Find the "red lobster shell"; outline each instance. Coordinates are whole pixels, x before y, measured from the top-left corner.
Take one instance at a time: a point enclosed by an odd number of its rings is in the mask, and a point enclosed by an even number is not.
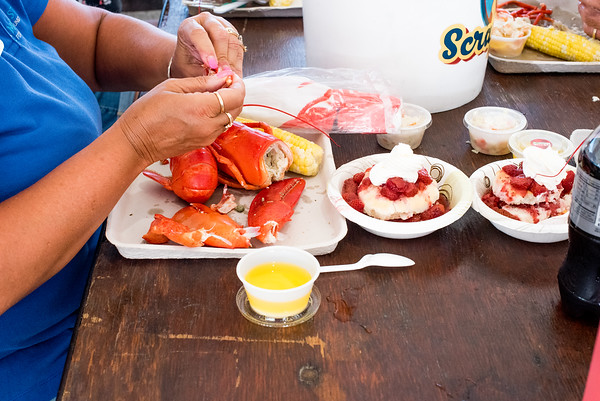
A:
[[[281,180],[293,161],[293,155],[287,144],[281,140],[273,136],[270,126],[262,122],[243,124],[235,121],[232,127],[219,136],[209,147],[217,160],[219,173],[219,182],[234,188],[259,189],[269,186],[272,182]]]
[[[204,147],[170,159],[169,163],[172,177],[165,177],[151,170],[142,171],[144,175],[163,185],[167,190],[171,190],[179,197],[188,202],[203,203],[209,199],[218,185],[216,160],[208,148]]]

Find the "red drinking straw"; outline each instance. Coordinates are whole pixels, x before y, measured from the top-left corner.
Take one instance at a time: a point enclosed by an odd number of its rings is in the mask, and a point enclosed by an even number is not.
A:
[[[312,127],[320,132],[329,138],[333,143],[339,147],[341,146],[335,142],[324,130],[318,127],[310,122],[291,113],[289,113],[278,108],[270,106],[258,104],[244,104],[243,107],[261,107],[273,110],[279,112],[280,112],[289,116],[297,119]]]
[[[581,141],[581,142],[572,153],[568,159],[566,161],[564,165],[559,172],[553,175],[540,174],[536,174],[538,175],[546,177],[556,177],[566,168],[568,164],[582,146],[595,132],[596,131],[592,131],[586,138]]]

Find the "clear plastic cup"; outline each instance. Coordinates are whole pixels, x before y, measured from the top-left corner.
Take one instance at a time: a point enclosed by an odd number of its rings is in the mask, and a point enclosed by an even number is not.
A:
[[[488,106],[472,109],[466,113],[463,121],[468,130],[471,144],[474,150],[489,155],[502,155],[510,153],[508,142],[511,135],[526,128],[527,121],[524,115],[518,111],[501,107]]]
[[[536,146],[542,148],[550,147],[557,151],[559,155],[565,159],[568,159],[575,150],[575,145],[567,138],[557,133],[551,131],[536,129],[526,129],[512,135],[509,139],[509,146],[514,158],[522,158],[524,149],[530,146]]]
[[[531,33],[529,30],[525,36],[513,38],[492,35],[490,42],[490,51],[493,55],[506,58],[514,58],[520,56],[525,46],[525,44]]]
[[[400,132],[396,133],[376,134],[377,140],[379,145],[389,150],[393,149],[397,144],[402,143],[408,144],[412,149],[416,149],[421,143],[427,128],[431,126],[432,122],[432,117],[429,111],[420,106],[408,103],[403,103],[402,108],[402,122]]]

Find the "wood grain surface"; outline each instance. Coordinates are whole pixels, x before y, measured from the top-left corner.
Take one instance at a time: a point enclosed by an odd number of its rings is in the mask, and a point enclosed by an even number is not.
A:
[[[409,240],[382,239],[348,222],[348,233],[333,253],[317,257],[322,264],[352,263],[368,252],[395,252],[414,259],[416,266],[400,269],[370,268],[361,271],[325,274],[315,282],[324,298],[315,318],[299,326],[281,329],[266,328],[250,323],[238,312],[234,298],[241,284],[235,274],[236,259],[182,260],[126,260],[106,239],[102,242],[87,291],[61,389],[60,400],[287,400],[367,400],[574,401],[582,398],[597,327],[565,317],[561,309],[556,276],[567,249],[568,241],[552,244],[535,244],[517,240],[500,232],[472,209],[457,222],[426,237]],[[467,110],[484,104],[517,108],[526,115],[530,128],[548,129],[567,136],[576,128],[593,128],[600,123],[600,102],[592,101],[599,93],[600,76],[592,74],[543,74],[503,75],[488,67],[482,92],[471,104],[433,115],[433,123],[416,153],[429,155],[451,163],[468,175],[483,165],[502,158],[473,153],[462,120]],[[305,65],[301,18],[233,19],[249,49],[244,64],[246,75],[268,70]],[[336,166],[361,156],[384,151],[370,135],[333,135]],[[163,27],[173,23],[186,9],[172,5]]]

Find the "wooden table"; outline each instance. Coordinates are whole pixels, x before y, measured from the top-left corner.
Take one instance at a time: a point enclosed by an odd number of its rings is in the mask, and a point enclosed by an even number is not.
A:
[[[350,222],[347,235],[331,254],[317,257],[322,264],[350,263],[369,252],[395,252],[412,258],[417,265],[402,269],[371,268],[361,271],[323,275],[316,281],[324,300],[315,318],[299,326],[282,329],[265,328],[248,322],[237,310],[235,296],[240,284],[235,273],[236,259],[166,260],[129,260],[121,257],[116,248],[106,240],[102,241],[83,305],[59,400],[302,400],[493,400],[562,401],[581,400],[592,352],[597,327],[567,318],[561,310],[556,276],[569,243],[539,244],[524,242],[501,233],[471,209],[459,221],[426,237],[409,240],[395,240],[376,237]],[[482,93],[466,106],[433,115],[433,123],[416,153],[435,156],[456,166],[469,175],[481,166],[501,158],[472,153],[462,119],[467,110],[481,105],[498,105],[522,110],[532,127],[555,131],[567,136],[576,128],[594,128],[600,121],[600,103],[591,100],[600,94],[599,75],[574,74],[504,75],[488,68]],[[249,48],[244,64],[246,74],[305,64],[301,19],[248,19],[232,20]],[[370,135],[335,135],[334,158],[338,166],[355,158],[384,151]],[[335,309],[344,303],[349,309],[346,320]],[[169,10],[170,16],[186,9]]]

